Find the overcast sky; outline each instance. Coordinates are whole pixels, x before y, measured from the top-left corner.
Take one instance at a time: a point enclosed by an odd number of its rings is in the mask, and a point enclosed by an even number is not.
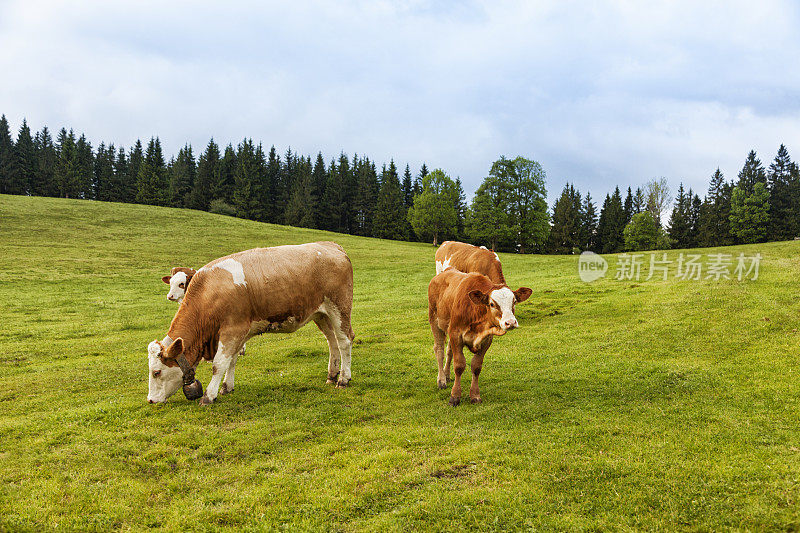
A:
[[[401,168],[408,162],[416,173],[422,161],[463,179],[468,194],[475,190],[497,157],[522,155],[539,161],[547,171],[550,202],[568,180],[598,198],[615,186],[638,186],[654,176],[666,176],[674,190],[680,181],[703,193],[716,166],[733,179],[752,148],[767,165],[783,142],[796,160],[800,157],[800,14],[795,1],[572,2],[568,1],[406,2],[224,2],[74,1],[0,0],[0,108],[16,131],[25,116],[33,129],[71,127],[97,144],[101,140],[129,147],[136,139],[159,135],[168,155],[189,141],[199,153],[213,135],[222,145],[249,137],[283,151],[290,146],[306,155],[322,151],[327,160],[341,152],[364,154],[381,163],[393,157]]]

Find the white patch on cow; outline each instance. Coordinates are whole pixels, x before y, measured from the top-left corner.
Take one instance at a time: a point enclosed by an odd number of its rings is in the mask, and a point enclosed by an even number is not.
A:
[[[185,294],[187,280],[187,276],[185,272],[180,271],[171,277],[169,285],[170,285],[170,289],[168,293],[167,298],[172,301],[181,302]],[[185,284],[183,288],[180,287],[181,284]]]
[[[246,286],[245,276],[242,264],[238,261],[232,258],[228,258],[212,266],[211,270],[218,268],[226,270],[232,274],[234,284]]]
[[[479,247],[481,248],[488,251],[488,248],[487,247],[482,245],[482,246]]]
[[[163,347],[158,341],[153,341],[148,346],[149,385],[148,396],[148,401],[152,403],[160,403],[164,402],[182,386],[182,371],[177,367],[168,367],[162,363],[160,357]]]
[[[442,262],[436,261],[436,273],[438,274],[446,270],[446,269],[451,267],[450,262],[450,258],[448,257]]]
[[[500,326],[503,330],[512,329],[518,326],[518,323],[513,312],[513,306],[515,298],[514,294],[509,287],[503,287],[503,288],[495,290],[490,293],[490,298],[494,301],[501,311],[502,315],[500,319]]]

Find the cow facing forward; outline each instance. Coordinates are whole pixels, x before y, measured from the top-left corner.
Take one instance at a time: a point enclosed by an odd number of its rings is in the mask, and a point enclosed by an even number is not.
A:
[[[194,269],[186,267],[173,267],[170,274],[171,275],[162,277],[162,281],[170,286],[170,287],[167,297],[168,300],[180,303],[182,301],[189,283],[196,272]]]
[[[454,241],[445,241],[435,252],[436,270],[437,275],[450,267],[465,273],[476,272],[488,277],[493,283],[505,285],[506,281],[503,275],[501,263],[497,254],[482,246],[480,247],[465,243]]]
[[[188,287],[183,301],[171,324],[166,337],[161,341],[153,341],[148,347],[150,376],[148,402],[163,402],[183,384],[187,399],[202,398],[201,405],[209,405],[216,399],[222,383],[222,393],[233,391],[233,371],[238,353],[246,341],[256,335],[269,332],[291,333],[313,320],[326,337],[329,347],[328,382],[344,388],[351,379],[350,359],[353,334],[350,322],[353,285],[352,264],[343,249],[332,241],[254,249],[230,255],[213,261],[197,271]],[[194,371],[201,359],[212,360],[212,377],[204,396],[200,383],[194,379]]]
[[[470,390],[471,403],[481,403],[478,381],[484,357],[492,342],[494,336],[500,336],[519,326],[514,314],[514,305],[525,300],[531,295],[531,289],[522,287],[513,292],[507,285],[495,283],[486,276],[476,273],[463,273],[451,267],[433,277],[429,285],[428,295],[429,305],[429,320],[434,339],[434,350],[438,365],[437,383],[440,389],[445,388],[449,379],[451,361],[454,365],[455,377],[449,402],[453,406],[458,406],[461,398],[461,377],[466,367],[464,352],[465,347],[474,354],[471,361],[472,379]],[[447,341],[446,363],[444,348]]]

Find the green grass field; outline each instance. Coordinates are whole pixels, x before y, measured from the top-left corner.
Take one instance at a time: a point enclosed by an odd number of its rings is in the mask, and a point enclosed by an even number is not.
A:
[[[369,239],[263,224],[192,211],[82,201],[0,196],[0,530],[184,530],[255,529],[325,530],[760,529],[800,529],[800,377],[798,373],[799,241],[735,247],[725,252],[764,255],[758,281],[579,281],[576,257],[501,254],[508,283],[532,287],[533,297],[516,308],[521,328],[495,340],[486,357],[481,378],[482,404],[448,407],[448,390],[438,390],[425,291],[434,271],[433,246]],[[313,324],[292,335],[266,335],[252,340],[236,368],[236,392],[205,409],[177,394],[164,405],[147,405],[147,343],[164,335],[178,306],[167,301],[161,277],[173,266],[200,266],[212,259],[246,248],[322,240],[334,239],[348,251],[355,268],[353,383],[346,391],[326,386],[327,345]],[[206,385],[212,370],[205,362],[197,372]]]

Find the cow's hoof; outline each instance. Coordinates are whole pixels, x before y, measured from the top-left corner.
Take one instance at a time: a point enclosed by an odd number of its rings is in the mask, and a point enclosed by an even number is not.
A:
[[[208,406],[213,404],[214,400],[209,399],[208,397],[204,395],[201,400],[200,399],[199,405],[204,406]]]
[[[348,386],[349,382],[349,380],[345,380],[339,379],[336,384],[336,388],[345,388]]]
[[[443,389],[447,387],[447,382],[445,381],[437,381],[437,384],[439,389]]]
[[[229,389],[228,388],[226,383],[223,383],[220,389],[220,394],[223,395],[232,393],[234,390],[233,388]]]
[[[453,407],[455,407],[459,405],[460,403],[460,398],[458,398],[451,396],[449,400],[449,404]]]
[[[477,398],[470,398],[470,402],[473,404],[478,404],[482,403],[482,401],[480,397],[475,397]]]

